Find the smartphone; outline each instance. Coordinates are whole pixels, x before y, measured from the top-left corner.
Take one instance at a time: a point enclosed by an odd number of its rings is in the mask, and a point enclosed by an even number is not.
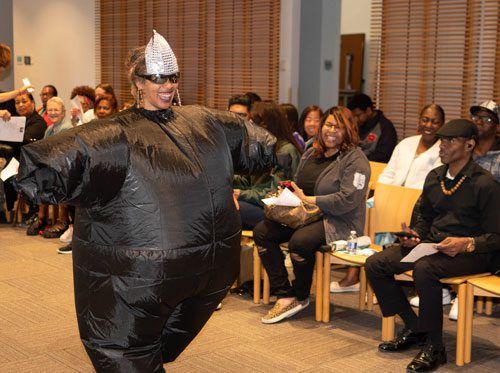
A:
[[[400,238],[408,238],[406,239],[413,238],[418,238],[419,236],[415,234],[409,232],[403,231],[399,231],[401,232],[390,232],[394,235]]]
[[[283,188],[287,188],[292,192],[294,192],[294,189],[291,184],[291,181],[287,180],[288,181],[282,181],[280,182],[280,186]]]

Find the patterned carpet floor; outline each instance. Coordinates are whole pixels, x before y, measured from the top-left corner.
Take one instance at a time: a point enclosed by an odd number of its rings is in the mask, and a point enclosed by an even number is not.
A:
[[[418,351],[414,350],[396,354],[381,354],[377,349],[380,337],[380,313],[377,305],[372,313],[357,310],[357,293],[331,295],[332,313],[331,322],[326,324],[314,322],[314,302],[306,309],[289,320],[273,325],[263,325],[259,319],[272,306],[254,305],[249,296],[229,294],[224,301],[222,310],[216,312],[196,339],[174,363],[164,365],[168,372],[343,372],[404,372],[406,366]],[[0,372],[90,372],[94,371],[79,339],[73,302],[72,255],[58,255],[56,251],[61,245],[58,240],[26,236],[24,229],[0,225]],[[474,320],[473,363],[462,368],[455,365],[455,323],[445,318],[445,337],[449,363],[441,368],[439,372],[500,372],[500,305],[496,305],[493,316],[476,316]],[[336,270],[333,277],[340,278],[343,271]],[[445,306],[446,316],[450,306]]]

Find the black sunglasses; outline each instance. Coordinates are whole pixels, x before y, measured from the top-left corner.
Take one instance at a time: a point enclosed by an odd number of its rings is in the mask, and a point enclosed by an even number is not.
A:
[[[168,81],[173,84],[179,83],[178,82],[180,78],[180,73],[176,73],[174,74],[169,75],[161,74],[135,74],[138,76],[144,79],[151,81],[152,83],[159,84],[163,84],[167,82]]]

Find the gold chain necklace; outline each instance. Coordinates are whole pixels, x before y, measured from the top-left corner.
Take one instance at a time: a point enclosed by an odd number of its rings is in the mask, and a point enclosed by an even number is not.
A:
[[[466,175],[463,175],[457,183],[450,189],[446,189],[445,184],[443,179],[440,183],[440,184],[443,194],[447,195],[448,196],[453,195],[456,191],[462,184],[466,178]]]

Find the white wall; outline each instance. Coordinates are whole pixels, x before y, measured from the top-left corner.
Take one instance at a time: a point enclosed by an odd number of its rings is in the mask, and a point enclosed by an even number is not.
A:
[[[341,0],[341,34],[356,34],[365,33],[365,45],[363,69],[363,78],[365,82],[363,89],[366,93],[367,87],[368,73],[370,38],[371,14],[371,0]]]
[[[60,96],[67,102],[73,87],[84,84],[95,86],[96,81],[94,0],[47,0],[43,1],[23,0],[0,0],[0,5],[10,2],[13,6],[14,72],[14,87],[21,86],[21,78],[28,77],[36,89],[35,99],[39,102],[38,94],[44,84],[53,84],[58,88]],[[300,36],[300,7],[308,5],[309,0],[286,0],[281,2],[281,16],[279,102],[292,102],[298,106],[299,86]],[[324,100],[330,105],[335,103],[338,92],[338,76],[333,77],[334,83],[330,79],[333,71],[338,75],[338,46],[332,43],[338,35],[332,35],[332,31],[338,28],[338,8],[332,8],[339,0],[318,0],[324,4],[320,22],[324,33],[321,39],[321,53],[316,65],[320,69],[321,79],[317,87],[322,97],[318,101]],[[341,33],[365,33],[369,38],[370,0],[341,0]],[[19,55],[32,57],[32,66],[16,65],[15,58]],[[326,72],[323,65],[325,59],[333,60],[333,70]],[[0,30],[0,39],[6,35]],[[365,62],[365,72],[368,66]]]
[[[35,100],[40,104],[39,93],[42,87],[47,84],[53,84],[59,90],[59,96],[69,103],[69,96],[73,87],[86,84],[95,87],[95,37],[94,0],[47,0],[43,1],[23,0],[13,0],[13,30],[15,51],[14,61],[14,83],[16,87],[20,86],[24,77],[28,77],[35,88]],[[32,65],[17,65],[15,59],[19,55],[32,57]]]
[[[281,2],[280,42],[280,60],[279,83],[279,103],[291,103],[297,106],[298,99],[299,63],[300,39],[300,0],[286,0]]]
[[[12,52],[14,53],[13,42],[12,17],[12,0],[0,0],[0,42],[10,47]],[[0,76],[0,90],[5,91],[9,91],[14,89],[14,70],[12,66]]]

